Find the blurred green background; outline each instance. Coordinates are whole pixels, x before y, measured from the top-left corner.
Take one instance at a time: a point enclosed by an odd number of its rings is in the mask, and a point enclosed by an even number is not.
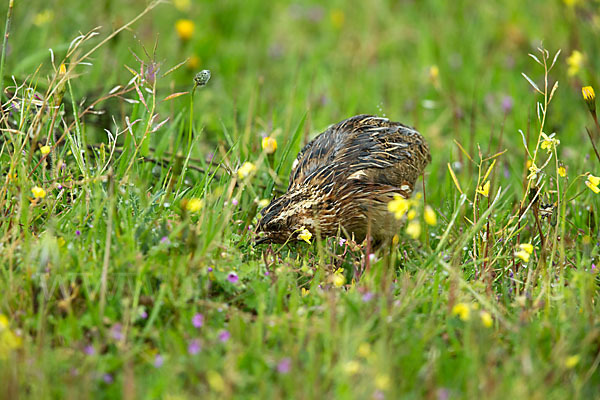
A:
[[[519,146],[518,128],[525,130],[536,100],[520,72],[525,72],[539,84],[543,71],[526,55],[542,44],[552,53],[561,48],[562,54],[551,76],[561,84],[549,121],[553,130],[569,132],[563,140],[586,140],[582,125],[586,110],[581,107],[580,86],[597,83],[600,23],[597,11],[598,1],[514,1],[492,2],[468,1],[332,1],[325,4],[317,2],[209,1],[203,2],[180,0],[163,4],[92,56],[94,66],[77,70],[83,76],[73,85],[77,95],[90,100],[131,78],[124,65],[140,70],[132,51],[147,63],[142,44],[150,54],[157,42],[155,60],[163,72],[189,58],[187,64],[159,82],[159,97],[189,89],[193,75],[200,69],[211,69],[213,76],[209,86],[196,101],[195,113],[208,132],[206,140],[219,141],[224,126],[230,130],[245,126],[248,114],[252,114],[252,135],[282,127],[282,141],[306,111],[311,134],[337,121],[359,113],[383,114],[418,128],[429,138],[434,150],[444,148],[445,141],[461,138],[473,129],[480,143],[497,136],[503,120],[503,101],[513,105],[505,128],[508,146]],[[76,34],[101,26],[99,39],[140,12],[148,2],[111,0],[92,2],[17,0],[6,68],[18,77],[26,77],[42,64],[40,79],[49,72],[49,47],[59,59]],[[576,49],[584,55],[577,73],[568,77],[567,59]],[[183,41],[175,28],[180,19],[190,20],[194,31]],[[188,101],[180,99],[162,106],[162,112],[173,114]],[[260,141],[247,143],[255,148]],[[440,74],[432,78],[432,69]]]
[[[597,264],[597,198],[576,176],[589,172],[600,175],[585,129],[594,126],[580,92],[583,85],[600,88],[600,4],[599,0],[469,1],[331,1],[327,2],[174,0],[160,5],[92,54],[89,63],[69,70],[72,92],[65,93],[65,120],[71,123],[74,103],[79,111],[132,78],[131,69],[156,82],[157,121],[170,120],[150,136],[154,157],[165,160],[162,170],[125,149],[115,176],[120,186],[112,192],[106,179],[96,166],[102,157],[89,151],[89,169],[82,172],[67,146],[56,146],[46,161],[27,137],[6,129],[0,152],[6,210],[1,227],[0,313],[23,343],[9,358],[0,359],[0,386],[7,381],[7,398],[18,392],[33,398],[134,397],[161,398],[382,398],[477,398],[588,398],[598,395],[598,294],[594,259]],[[272,182],[281,190],[299,146],[331,124],[359,113],[377,114],[417,127],[432,147],[432,164],[426,169],[427,197],[440,222],[417,241],[403,236],[391,256],[378,254],[373,267],[359,282],[350,281],[362,254],[350,254],[343,261],[348,287],[331,287],[329,279],[337,259],[316,244],[273,250],[252,246],[250,234],[260,200],[270,199]],[[79,56],[146,8],[148,1],[15,0],[5,68],[5,88],[24,81],[44,94],[72,40],[98,27],[98,35],[84,44]],[[520,73],[544,86],[544,69],[528,56],[542,46],[559,57],[547,83],[561,82],[548,111],[545,132],[560,138],[559,156],[573,185],[565,199],[583,192],[565,207],[568,224],[561,226],[569,265],[550,269],[536,224],[530,213],[525,216],[520,234],[503,243],[508,216],[517,215],[526,180],[528,161],[520,129],[532,151],[539,133],[535,102],[542,100]],[[471,232],[472,204],[462,205],[446,164],[451,164],[466,195],[474,197],[478,171],[455,142],[476,160],[506,149],[492,175],[492,194],[507,188],[484,229]],[[193,163],[204,168],[214,152],[221,163],[213,181],[197,171],[189,171],[182,190],[172,190],[168,179],[182,171],[164,150],[186,154],[191,96],[168,97],[192,89],[194,75],[204,68],[213,73],[207,85],[196,90],[193,105]],[[96,107],[103,115],[86,115],[81,129],[88,145],[107,142],[106,130],[123,130],[127,119],[151,120],[141,106],[112,98]],[[471,258],[471,243],[483,247],[484,230],[502,236],[493,244],[495,281],[486,281],[477,269],[483,260]],[[515,267],[514,248],[528,241],[538,247],[529,266]],[[279,144],[273,171],[261,149],[262,135],[275,136]],[[544,175],[546,201],[556,201],[554,159]],[[434,250],[453,213],[461,211],[444,249]],[[237,179],[235,171],[245,160],[256,163],[258,170],[250,179]],[[453,304],[475,305],[469,322],[451,312]],[[200,212],[186,214],[184,202],[193,197],[205,202]],[[61,158],[71,181],[51,179]],[[33,184],[45,187],[47,196],[32,201],[30,193]],[[553,225],[543,220],[544,235],[558,235]],[[21,139],[32,156],[26,162],[17,143]],[[479,310],[488,312],[488,326],[479,322]],[[105,308],[98,306],[100,293],[108,293]],[[456,276],[450,277],[442,261],[451,263]],[[492,203],[479,199],[481,213]],[[8,0],[1,3],[0,15],[6,15]],[[530,291],[516,293],[531,279]],[[194,320],[200,312],[204,319],[202,328]],[[452,247],[470,233],[463,247]],[[302,140],[290,144],[297,129]],[[138,99],[135,90],[124,97]],[[133,132],[142,135],[142,123]]]

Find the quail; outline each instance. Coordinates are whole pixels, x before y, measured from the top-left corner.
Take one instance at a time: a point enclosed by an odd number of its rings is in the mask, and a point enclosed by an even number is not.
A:
[[[257,229],[260,235],[256,243],[281,243],[297,240],[300,232],[306,230],[322,237],[345,235],[361,243],[369,233],[374,242],[383,242],[391,238],[398,230],[398,223],[387,209],[387,203],[397,195],[407,198],[411,196],[416,181],[431,160],[429,147],[422,135],[412,128],[385,118],[369,115],[357,115],[333,125],[317,136],[302,149],[293,164],[287,191],[284,195],[273,200],[262,210]]]

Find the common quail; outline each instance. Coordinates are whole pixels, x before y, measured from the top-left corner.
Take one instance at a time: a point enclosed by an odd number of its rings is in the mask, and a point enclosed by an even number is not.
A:
[[[397,195],[407,198],[411,196],[416,181],[431,160],[428,144],[416,130],[397,122],[371,115],[357,115],[331,126],[312,140],[301,150],[293,164],[287,192],[272,202],[260,212],[262,216],[256,229],[261,235],[255,243],[283,243],[289,240],[299,240],[298,235],[304,229],[322,237],[348,235],[358,242],[363,241],[369,232],[375,242],[382,242],[391,238],[398,231],[398,223],[387,209],[387,203]]]

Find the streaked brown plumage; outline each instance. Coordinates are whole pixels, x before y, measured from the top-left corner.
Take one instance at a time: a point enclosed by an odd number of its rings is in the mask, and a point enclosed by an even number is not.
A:
[[[303,227],[315,235],[319,232],[322,237],[336,236],[341,229],[342,235],[354,235],[355,240],[363,241],[369,229],[374,240],[381,242],[391,237],[397,230],[397,223],[387,209],[387,204],[397,194],[407,198],[411,195],[416,181],[431,159],[428,146],[424,139],[416,130],[396,122],[370,115],[357,115],[332,126],[303,147],[293,165],[287,193],[273,201],[263,209],[257,231],[265,233],[256,243],[282,243],[288,240],[298,240],[297,235]]]

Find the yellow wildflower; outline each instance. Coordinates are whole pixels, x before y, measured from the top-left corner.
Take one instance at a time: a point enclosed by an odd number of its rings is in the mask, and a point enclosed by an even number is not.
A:
[[[433,85],[433,86],[437,88],[440,86],[439,75],[439,68],[437,65],[433,65],[429,67],[428,73],[429,79]]]
[[[392,239],[392,243],[393,245],[397,245],[399,242],[399,236],[396,234],[395,234]]]
[[[243,179],[247,177],[253,173],[256,169],[256,167],[253,163],[249,162],[246,162],[242,164],[242,165],[237,171],[239,179]]]
[[[515,256],[519,258],[526,263],[530,260],[530,256],[533,252],[534,246],[530,243],[525,243],[523,244],[519,244],[519,250],[515,252]]]
[[[579,0],[563,0],[564,4],[568,7],[573,7],[579,3]]]
[[[41,151],[42,155],[46,155],[50,153],[51,147],[47,145],[45,145],[40,148],[40,153]]]
[[[580,51],[576,50],[574,50],[571,54],[566,60],[568,65],[568,71],[567,71],[569,76],[573,76],[577,75],[583,65],[584,60],[584,56],[583,55]]]
[[[311,243],[312,233],[305,228],[304,227],[300,229],[300,233],[298,234],[298,238],[302,240],[303,240],[309,244]]]
[[[351,360],[351,361],[346,362],[344,366],[344,372],[349,375],[354,375],[358,373],[360,369],[360,363],[355,360]]]
[[[415,239],[419,238],[419,237],[421,233],[421,226],[419,222],[417,221],[412,221],[407,225],[406,229],[406,233],[412,238]]]
[[[582,94],[586,102],[595,100],[595,94],[594,90],[592,86],[584,86],[586,87],[582,87]]]
[[[273,154],[277,149],[277,143],[276,139],[269,136],[267,136],[262,139],[262,148],[265,153],[269,154]]]
[[[303,287],[301,289],[301,296],[304,297],[308,296],[310,292],[310,290]]]
[[[335,9],[331,11],[330,16],[330,20],[333,27],[337,30],[341,29],[344,24],[345,20],[345,15],[343,11],[339,9]]]
[[[390,385],[390,379],[388,375],[386,374],[380,374],[375,377],[375,385],[377,389],[382,390],[384,391],[388,389]]]
[[[427,205],[424,210],[424,219],[427,224],[431,226],[435,226],[437,223],[437,217],[435,212],[431,206]]]
[[[529,169],[529,174],[527,177],[528,180],[533,180],[537,179],[537,176],[540,171],[540,169],[538,169],[535,163],[531,162],[531,164],[528,169]]]
[[[198,56],[194,55],[190,57],[189,58],[186,64],[186,66],[187,68],[193,71],[197,70],[200,64],[200,59]]]
[[[175,27],[177,34],[181,40],[186,41],[190,39],[193,35],[195,28],[194,22],[188,19],[180,19],[176,21]]]
[[[14,334],[9,328],[9,323],[8,318],[4,315],[0,313],[0,360],[7,358],[9,353],[13,350],[18,348],[22,345],[22,341],[21,337]]]
[[[335,287],[340,287],[344,285],[345,284],[345,280],[344,276],[340,273],[336,273],[332,275],[331,280],[331,281]]]
[[[493,324],[493,319],[490,313],[486,311],[481,311],[480,313],[480,317],[483,325],[488,328],[490,328]]]
[[[269,204],[269,200],[267,199],[262,199],[258,201],[258,205],[260,208],[264,208],[265,207]]]
[[[359,356],[364,358],[368,358],[371,354],[371,347],[369,343],[368,343],[365,342],[360,344],[357,351]]]
[[[477,193],[478,193],[487,198],[489,195],[490,186],[490,182],[488,179],[488,181],[477,189]]]
[[[516,252],[515,253],[514,255],[519,258],[526,263],[529,261],[530,257],[530,253],[524,250],[520,250]]]
[[[596,194],[600,193],[600,188],[596,185],[591,184],[590,181],[586,181],[585,184]]]
[[[558,172],[559,176],[564,177],[566,176],[566,170],[564,166],[560,166],[558,169]]]
[[[388,211],[394,213],[396,219],[401,219],[408,210],[411,203],[400,195],[395,195],[393,200],[388,203]]]
[[[66,66],[64,63],[61,63],[59,67],[59,75],[65,75],[67,71]]]
[[[580,356],[578,355],[572,355],[568,357],[565,360],[564,364],[566,368],[570,369],[574,367],[578,364],[580,360]]]
[[[528,254],[532,254],[534,249],[534,246],[530,243],[525,243],[523,244],[519,244],[519,248],[522,250],[526,251]]]
[[[189,200],[188,200],[186,204],[185,205],[186,210],[192,213],[193,213],[197,212],[201,210],[203,206],[203,199],[193,198]]]
[[[452,311],[452,315],[457,315],[460,319],[464,321],[468,321],[470,319],[470,315],[471,309],[469,304],[460,302],[462,303],[458,303],[453,307]]]
[[[191,0],[173,0],[173,3],[176,9],[180,11],[189,11],[189,10],[191,6]]]
[[[44,189],[37,186],[36,186],[31,189],[32,195],[33,193],[34,198],[43,198],[46,196],[46,192]]]
[[[553,133],[549,136],[542,132],[542,136],[543,140],[541,144],[541,148],[547,150],[548,153],[552,153],[553,148],[559,145],[560,144],[560,140],[554,138],[555,133]]]
[[[43,11],[36,14],[33,19],[33,24],[39,27],[44,25],[52,21],[54,17],[54,13],[51,9],[47,9]]]
[[[225,383],[222,377],[218,372],[211,370],[209,370],[206,375],[206,377],[210,387],[214,390],[218,392],[223,392],[225,389]]]
[[[409,210],[407,214],[407,218],[409,221],[414,219],[417,215],[417,214],[416,210],[412,209],[410,210]]]
[[[593,87],[589,86],[584,86],[586,87],[582,87],[582,94],[585,101],[591,113],[595,114],[596,110],[595,99],[595,93]]]
[[[600,193],[600,189],[598,186],[600,183],[600,177],[592,176],[594,175],[589,174],[585,183],[593,192],[597,194]]]

